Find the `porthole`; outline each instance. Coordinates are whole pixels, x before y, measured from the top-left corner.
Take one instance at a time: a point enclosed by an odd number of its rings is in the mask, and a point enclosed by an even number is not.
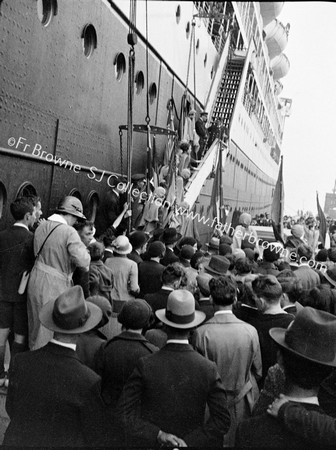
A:
[[[207,54],[206,52],[204,59],[204,67],[206,67],[207,61]]]
[[[139,95],[142,91],[144,87],[144,75],[142,71],[138,71],[135,77],[136,90],[136,94],[138,94]]]
[[[72,196],[78,198],[81,202],[82,198],[81,195],[78,189],[74,188],[69,192],[68,196]]]
[[[19,188],[16,194],[15,198],[23,197],[36,196],[37,196],[37,192],[35,188],[31,183],[27,181],[28,182],[24,182]]]
[[[199,52],[200,43],[199,39],[197,39],[196,46],[196,54],[200,53]]]
[[[178,5],[176,11],[176,23],[179,24],[181,16],[181,9],[180,5]]]
[[[120,81],[126,71],[126,61],[125,57],[123,53],[117,53],[114,59],[115,70],[115,74],[117,81]]]
[[[6,204],[7,198],[7,193],[4,185],[1,181],[0,184],[0,218],[2,217],[3,211]]]
[[[157,88],[155,83],[153,83],[150,85],[149,92],[149,100],[151,104],[153,103],[157,96]]]
[[[53,17],[53,16],[57,15],[57,0],[37,0],[37,14],[40,21],[43,26],[46,27],[50,24]]]
[[[90,58],[94,51],[97,47],[97,36],[95,28],[92,24],[87,24],[84,28],[81,36],[84,55],[88,58]]]
[[[85,215],[89,221],[93,222],[95,221],[99,205],[99,197],[96,191],[91,191],[88,196],[87,201],[87,210]]]
[[[189,39],[190,33],[190,22],[188,22],[186,26],[186,38]]]

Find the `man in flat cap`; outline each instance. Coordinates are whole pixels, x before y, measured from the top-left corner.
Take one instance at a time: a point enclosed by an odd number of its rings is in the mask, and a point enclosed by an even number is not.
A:
[[[10,420],[4,439],[4,445],[18,447],[79,447],[104,445],[104,405],[100,395],[101,385],[99,376],[80,361],[76,353],[76,343],[78,335],[95,327],[102,320],[102,310],[92,303],[86,302],[81,286],[75,286],[65,291],[55,300],[48,302],[42,309],[39,316],[42,324],[54,333],[51,341],[39,350],[17,354],[14,360],[10,376],[6,407]]]
[[[205,313],[195,310],[195,301],[193,296],[188,290],[176,290],[169,295],[166,308],[156,311],[157,318],[166,325],[168,338],[166,345],[157,352],[145,358],[140,359],[125,386],[120,398],[118,407],[121,424],[127,431],[128,445],[151,447],[161,445],[174,446],[211,447],[223,445],[223,435],[228,431],[230,424],[230,417],[226,404],[226,395],[215,364],[194,351],[188,342],[190,331],[204,321]],[[207,405],[209,410],[209,415],[207,421],[205,415]]]

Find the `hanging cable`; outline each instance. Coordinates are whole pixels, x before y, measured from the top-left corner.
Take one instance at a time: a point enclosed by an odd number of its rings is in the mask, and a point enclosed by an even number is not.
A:
[[[146,116],[145,120],[147,127],[147,169],[146,173],[147,177],[147,195],[150,196],[150,184],[152,168],[152,153],[150,135],[150,131],[149,100],[149,83],[148,78],[149,72],[148,53],[148,0],[146,0],[145,7],[146,15],[146,72],[146,82],[147,88],[146,111]]]
[[[127,41],[130,46],[129,55],[128,87],[128,107],[127,130],[127,180],[130,186],[131,185],[132,171],[132,163],[133,141],[133,111],[134,89],[134,78],[135,56],[134,46],[137,42],[137,36],[134,31],[135,31],[136,7],[136,0],[130,0],[130,19],[129,32],[127,37]],[[127,202],[130,209],[132,200],[131,195],[131,189],[129,189],[127,193]],[[130,234],[131,228],[131,216],[128,221],[128,231]]]

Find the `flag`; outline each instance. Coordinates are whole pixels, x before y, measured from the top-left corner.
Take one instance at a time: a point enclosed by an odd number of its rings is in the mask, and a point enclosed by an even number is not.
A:
[[[281,160],[278,177],[275,187],[272,205],[271,209],[271,213],[273,232],[275,237],[277,241],[284,243],[283,236],[283,224],[284,202],[284,196],[283,173],[283,158],[281,155]]]
[[[319,229],[319,238],[324,247],[325,246],[327,230],[327,224],[325,216],[319,202],[318,193],[316,193],[317,205],[317,209],[320,222]]]

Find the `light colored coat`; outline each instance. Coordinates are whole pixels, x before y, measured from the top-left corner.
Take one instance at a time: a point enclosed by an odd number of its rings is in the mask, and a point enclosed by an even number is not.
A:
[[[262,368],[260,348],[258,334],[254,327],[240,320],[233,313],[229,312],[217,314],[201,326],[197,328],[192,338],[192,342],[196,350],[204,356],[217,364],[218,370],[227,394],[229,408],[231,416],[231,426],[229,431],[225,438],[225,443],[231,447],[234,443],[234,437],[236,428],[239,421],[250,416],[254,405],[258,398],[259,392],[256,381],[255,375],[262,376]]]
[[[27,304],[28,310],[29,344],[30,350],[35,350],[47,344],[54,334],[41,325],[39,319],[39,313],[43,305],[50,301],[55,299],[68,288],[72,286],[72,275],[74,270],[77,266],[89,270],[90,256],[85,246],[82,242],[77,232],[73,227],[66,224],[63,217],[56,214],[52,216],[53,220],[48,220],[40,225],[35,231],[34,242],[34,254],[36,255],[48,235],[53,228],[60,223],[62,224],[50,234],[31,272],[28,287],[28,302]]]

